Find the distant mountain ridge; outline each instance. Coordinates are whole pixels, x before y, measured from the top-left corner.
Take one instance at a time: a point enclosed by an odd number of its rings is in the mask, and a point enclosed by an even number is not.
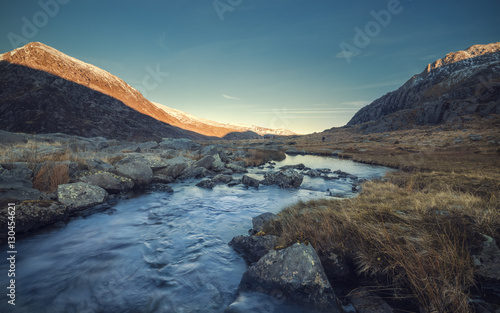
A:
[[[222,137],[229,133],[246,131],[250,130],[228,124],[203,122],[202,118],[194,118],[191,122],[187,118],[188,114],[182,114],[177,109],[175,114],[161,108],[144,98],[142,94],[117,77],[102,69],[69,56],[53,48],[38,42],[32,42],[22,47],[0,55],[0,62],[21,66],[45,72],[93,90],[118,100],[133,110],[179,129],[187,131],[184,136],[201,138],[205,136],[214,137]],[[267,133],[285,134],[290,135],[295,133],[283,130],[262,129]],[[3,104],[3,111],[6,112],[6,98],[0,94],[0,104]],[[37,132],[36,124],[26,128]],[[12,77],[8,77],[9,84],[16,84]],[[60,97],[58,101],[60,106],[66,97]],[[176,131],[176,136],[183,136],[181,131]],[[2,71],[8,70],[12,67],[3,67]],[[55,129],[57,125],[52,125],[51,129]],[[64,130],[67,125],[60,128]],[[108,115],[113,113],[108,110]],[[88,119],[86,123],[92,123]],[[3,72],[4,76],[8,74]],[[41,110],[40,106],[37,110]]]
[[[359,110],[347,124],[349,126],[364,124],[362,128],[366,131],[377,132],[408,128],[418,125],[433,125],[443,123],[460,123],[460,116],[477,113],[484,116],[493,113],[500,114],[500,42],[486,45],[475,45],[463,51],[449,53],[443,58],[429,64],[423,72],[414,76],[398,89],[385,95]]]
[[[193,128],[202,127],[205,125],[216,127],[231,129],[235,132],[252,132],[262,136],[267,135],[288,136],[295,135],[297,134],[293,132],[285,129],[272,129],[258,126],[250,125],[246,125],[226,123],[222,123],[207,119],[203,118],[197,117],[188,113],[175,109],[169,107],[161,104],[152,102],[155,105],[169,114],[169,115],[174,117],[185,125],[192,125]]]

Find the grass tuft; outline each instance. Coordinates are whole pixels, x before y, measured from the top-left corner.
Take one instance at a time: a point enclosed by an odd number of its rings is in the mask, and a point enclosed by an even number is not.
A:
[[[394,176],[392,180],[385,182],[380,181],[366,182],[363,187],[363,191],[357,198],[340,200],[325,199],[299,203],[283,210],[280,214],[280,219],[264,227],[265,233],[280,235],[279,246],[288,246],[296,242],[309,242],[321,253],[334,251],[349,259],[356,265],[358,274],[384,278],[378,281],[388,281],[387,288],[391,288],[396,295],[401,298],[412,297],[428,312],[469,312],[468,301],[468,292],[474,284],[475,270],[471,256],[477,248],[482,234],[497,238],[500,227],[500,202],[495,198],[485,199],[469,193],[457,192],[451,185],[442,185],[438,191],[435,187],[431,190],[408,184],[421,178],[406,174],[410,177]]]

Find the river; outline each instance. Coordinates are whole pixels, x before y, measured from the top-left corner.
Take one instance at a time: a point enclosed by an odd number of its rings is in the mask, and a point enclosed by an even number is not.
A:
[[[251,227],[251,218],[265,212],[278,212],[283,208],[298,201],[327,196],[326,188],[352,197],[351,180],[326,180],[305,176],[301,189],[281,189],[276,186],[263,186],[246,189],[241,185],[230,187],[223,185],[207,190],[194,186],[196,180],[172,185],[175,193],[157,192],[148,192],[132,199],[120,200],[109,209],[86,217],[75,218],[66,224],[45,229],[32,236],[21,239],[17,244],[16,269],[16,306],[8,305],[6,294],[0,304],[0,312],[69,312],[221,312],[235,300],[238,284],[247,266],[242,258],[227,244],[234,236],[246,234]],[[312,168],[327,168],[344,171],[369,180],[383,176],[390,169],[331,158],[316,156],[288,156],[285,160],[277,163],[276,167],[300,163]],[[262,312],[294,312],[293,308],[281,303],[270,303]],[[0,265],[1,286],[6,290],[8,265],[5,259]],[[251,175],[261,176],[260,169],[251,169]],[[1,251],[9,251],[4,245]],[[265,300],[259,304],[265,308]]]

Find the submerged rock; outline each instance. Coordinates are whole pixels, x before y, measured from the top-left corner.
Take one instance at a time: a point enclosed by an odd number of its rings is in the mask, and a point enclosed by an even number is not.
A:
[[[232,170],[235,173],[245,173],[249,172],[245,169],[245,167],[238,163],[230,163],[226,165],[227,168]]]
[[[242,184],[249,187],[254,187],[258,188],[260,184],[260,181],[252,177],[245,175],[243,175],[242,180]]]
[[[277,172],[269,172],[264,175],[265,184],[271,185],[274,184],[279,186],[283,188],[298,188],[301,184],[303,180],[303,175],[292,169],[287,169]]]
[[[338,305],[336,303],[336,296],[327,278],[317,254],[311,245],[297,244],[280,251],[272,250],[246,271],[243,276],[238,289],[239,292],[254,291],[270,295],[277,290],[281,291],[288,299],[301,305],[331,312],[340,312]]]
[[[90,206],[102,203],[107,199],[108,193],[103,188],[86,183],[81,182],[75,183],[59,185],[57,191],[58,201],[69,207],[73,209],[89,207]]]
[[[233,238],[229,244],[236,251],[241,254],[246,261],[250,264],[257,262],[261,258],[265,255],[277,245],[278,237],[271,235],[265,236],[238,236]]]
[[[203,180],[197,183],[196,186],[199,187],[207,189],[213,189],[213,186],[214,188],[216,184],[211,180],[208,179],[204,180]]]

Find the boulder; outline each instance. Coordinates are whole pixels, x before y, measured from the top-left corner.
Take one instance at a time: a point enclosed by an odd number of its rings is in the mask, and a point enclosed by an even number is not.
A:
[[[480,248],[479,253],[473,256],[473,260],[475,265],[478,270],[478,274],[483,277],[489,279],[500,281],[500,250],[497,245],[496,241],[491,237],[483,235],[484,239]]]
[[[241,166],[236,162],[234,163],[230,163],[226,164],[226,167],[231,170],[235,173],[245,173],[249,172],[244,168],[246,167]]]
[[[293,155],[299,154],[300,153],[298,149],[295,147],[290,147],[287,151],[286,149],[286,154]]]
[[[33,201],[23,201],[16,206],[16,233],[21,233],[29,231],[61,221],[67,220],[69,215],[66,206],[56,201],[39,201],[37,200]],[[7,206],[1,210],[5,210],[5,213],[0,214],[0,224],[4,230],[5,229],[8,222]],[[3,228],[4,224],[5,228]]]
[[[302,170],[305,169],[305,165],[301,163],[300,164],[290,165],[288,165],[280,167],[281,170],[294,169],[298,170]]]
[[[38,190],[33,188],[32,182],[28,180],[16,178],[12,176],[8,175],[3,175],[4,171],[0,177],[0,198],[9,199],[22,200],[20,201],[29,200],[38,200],[42,197],[42,193]]]
[[[117,175],[129,178],[137,185],[146,185],[152,180],[153,176],[153,172],[150,166],[144,163],[140,162],[130,162],[132,163],[121,164],[116,166],[114,171]]]
[[[244,168],[246,167],[246,162],[242,160],[240,161],[236,161],[232,163],[230,163]]]
[[[221,159],[219,155],[218,154],[214,156],[214,161],[211,166],[211,170],[215,171],[216,172],[220,172],[224,170],[225,170],[225,164]]]
[[[214,173],[210,171],[203,167],[196,167],[193,165],[184,170],[178,178],[178,179],[183,180],[193,178],[200,178],[210,176],[214,174]]]
[[[261,258],[265,255],[276,246],[278,241],[278,236],[268,235],[266,236],[238,236],[233,238],[229,244],[236,251],[241,254],[246,261],[250,264],[257,262]]]
[[[279,186],[282,188],[298,188],[301,184],[303,180],[303,175],[292,169],[288,169],[277,172],[269,172],[264,175],[265,184],[270,184],[268,185],[274,184]]]
[[[336,296],[327,278],[317,254],[311,245],[301,244],[297,243],[290,247],[279,251],[272,250],[252,266],[249,267],[243,276],[238,289],[239,292],[254,291],[270,295],[277,290],[281,291],[286,298],[301,305],[314,308],[320,310],[330,310],[327,312],[340,312],[338,305],[336,303]]]
[[[393,313],[394,311],[384,300],[364,287],[352,291],[348,296],[348,299],[356,310],[357,313]]]
[[[159,154],[145,153],[129,153],[126,157],[119,161],[116,165],[123,165],[133,163],[143,163],[147,165],[154,171],[162,169],[168,167],[170,163],[169,164],[170,159],[164,158]]]
[[[28,163],[26,162],[15,162],[11,163],[4,163],[2,164],[5,171],[3,171],[3,175],[9,175],[22,180],[27,180],[31,181],[33,178],[33,171],[29,168],[28,167]]]
[[[214,156],[210,155],[209,155],[202,157],[202,158],[194,163],[194,167],[202,167],[208,170],[211,169],[212,165],[215,160]]]
[[[330,282],[336,282],[340,280],[347,280],[351,272],[348,264],[346,260],[339,255],[333,252],[327,252],[320,256],[321,261],[326,274]]]
[[[134,182],[129,178],[123,177],[107,172],[97,173],[86,176],[81,179],[81,181],[92,184],[92,185],[100,187],[111,193],[117,193],[128,190],[132,189],[134,186]]]
[[[85,162],[89,170],[104,171],[111,171],[113,168],[114,167],[110,164],[99,159],[86,159]]]
[[[59,185],[57,191],[58,201],[71,208],[72,209],[76,209],[83,208],[102,203],[107,199],[108,193],[103,188],[86,183],[80,182],[75,183]]]
[[[268,212],[264,213],[252,218],[253,230],[253,234],[263,231],[265,225],[268,223],[276,220],[279,219],[279,216],[275,214]]]
[[[193,140],[185,139],[163,138],[161,142],[158,144],[158,148],[163,149],[185,150],[190,150],[192,151],[201,149],[201,145],[192,141]]]
[[[216,184],[211,180],[208,179],[204,180],[203,180],[197,183],[196,186],[199,187],[207,189],[213,189],[213,186],[214,188]]]
[[[242,180],[242,184],[249,187],[254,187],[258,188],[260,184],[260,181],[252,177],[245,175],[243,175]]]
[[[219,174],[212,178],[212,181],[215,183],[222,183],[226,184],[232,181],[232,177],[228,175],[220,174]]]
[[[183,157],[178,157],[166,160],[165,164],[166,166],[162,169],[158,170],[153,173],[156,175],[162,175],[173,178],[172,179],[172,181],[179,177],[183,171],[187,169],[192,163],[193,161],[190,159]]]

